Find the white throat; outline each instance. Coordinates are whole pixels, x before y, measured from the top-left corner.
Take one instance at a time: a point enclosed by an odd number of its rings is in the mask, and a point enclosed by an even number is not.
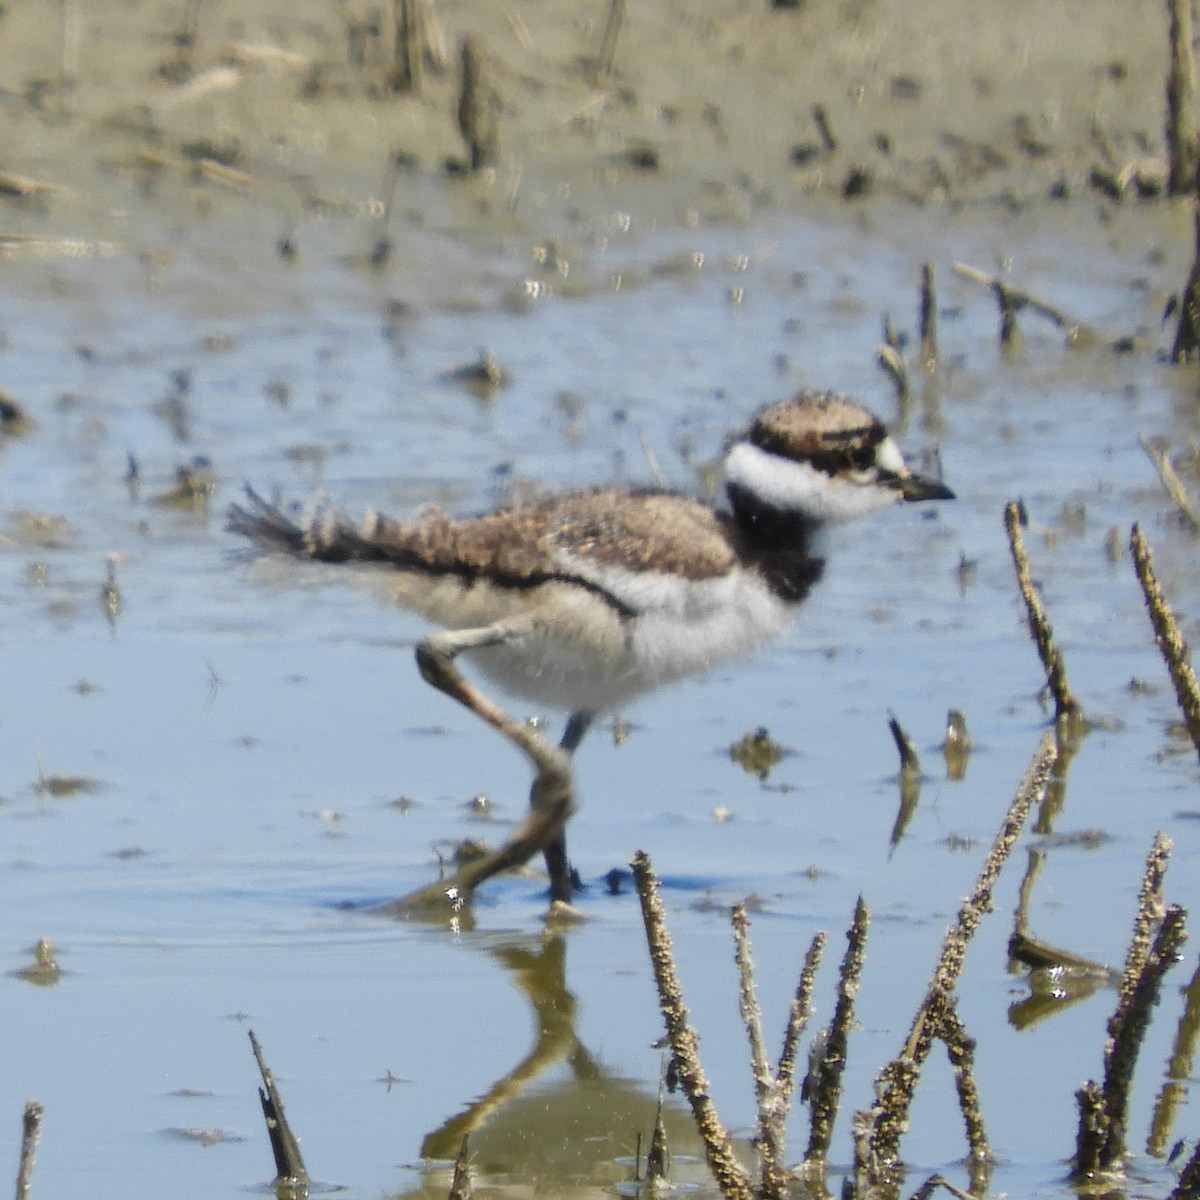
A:
[[[817,522],[850,520],[891,505],[902,498],[897,490],[880,485],[872,472],[864,472],[859,476],[831,476],[807,463],[773,454],[747,442],[739,442],[729,452],[724,465],[726,478],[769,506],[781,511],[799,513]],[[878,448],[877,460],[892,459],[904,463],[889,437]]]

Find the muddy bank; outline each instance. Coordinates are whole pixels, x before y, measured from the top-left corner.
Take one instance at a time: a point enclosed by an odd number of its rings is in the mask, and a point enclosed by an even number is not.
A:
[[[980,6],[957,0],[815,3],[775,9],[762,0],[631,5],[616,41],[611,79],[598,84],[595,69],[608,10],[602,0],[485,5],[440,0],[432,8],[417,94],[393,92],[388,15],[367,4],[185,4],[144,2],[70,5],[62,26],[36,6],[9,6],[1,18],[7,171],[23,176],[3,193],[0,232],[105,238],[147,250],[169,247],[172,227],[242,200],[289,236],[320,217],[378,218],[393,186],[389,163],[400,156],[392,218],[397,227],[456,229],[517,224],[550,233],[599,228],[619,210],[631,219],[675,223],[746,217],[762,208],[827,207],[877,196],[899,196],[912,203],[1031,204],[1083,201],[1089,214],[1116,202],[1109,182],[1132,163],[1144,163],[1143,181],[1159,179],[1165,101],[1167,15],[1161,3],[1073,2]],[[467,154],[456,120],[460,42],[477,38],[499,109],[496,168],[464,185],[457,173]],[[153,211],[168,224],[164,231],[141,221]]]

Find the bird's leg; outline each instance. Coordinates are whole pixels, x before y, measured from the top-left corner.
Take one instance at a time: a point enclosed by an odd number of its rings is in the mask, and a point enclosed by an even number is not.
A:
[[[569,902],[574,891],[581,887],[577,875],[571,867],[567,856],[564,821],[563,827],[546,845],[543,851],[550,882],[551,901],[559,900]],[[594,718],[592,713],[578,711],[570,715],[558,748],[571,756],[576,750],[586,734]]]
[[[401,912],[467,899],[475,887],[499,872],[521,864],[559,838],[572,809],[573,789],[570,749],[551,745],[530,724],[514,719],[464,677],[453,661],[463,651],[499,645],[524,637],[537,628],[537,618],[524,617],[476,629],[442,631],[425,636],[417,646],[416,659],[423,679],[472,711],[525,753],[534,766],[535,776],[530,795],[530,813],[503,846],[460,868],[452,878],[418,890],[385,907],[386,911]],[[582,729],[574,739],[575,745],[582,736]]]

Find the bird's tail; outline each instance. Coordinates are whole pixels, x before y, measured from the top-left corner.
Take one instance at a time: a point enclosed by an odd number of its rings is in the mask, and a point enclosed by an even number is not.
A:
[[[328,505],[318,508],[311,513],[294,517],[285,510],[277,499],[267,500],[247,485],[245,503],[231,505],[227,517],[226,530],[247,538],[263,549],[284,551],[295,556],[328,562],[343,562],[355,560],[376,561],[383,557],[373,535],[374,520],[370,518],[360,527],[334,507]]]

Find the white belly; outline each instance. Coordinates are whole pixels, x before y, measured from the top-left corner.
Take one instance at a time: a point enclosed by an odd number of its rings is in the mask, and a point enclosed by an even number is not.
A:
[[[569,711],[610,712],[646,692],[739,658],[779,635],[789,621],[790,607],[774,596],[757,576],[739,571],[721,579],[693,581],[629,572],[607,572],[595,581],[638,613],[622,619],[601,598],[577,588],[550,585],[540,604],[548,631],[511,644],[472,652],[471,657],[504,689],[538,704]]]

